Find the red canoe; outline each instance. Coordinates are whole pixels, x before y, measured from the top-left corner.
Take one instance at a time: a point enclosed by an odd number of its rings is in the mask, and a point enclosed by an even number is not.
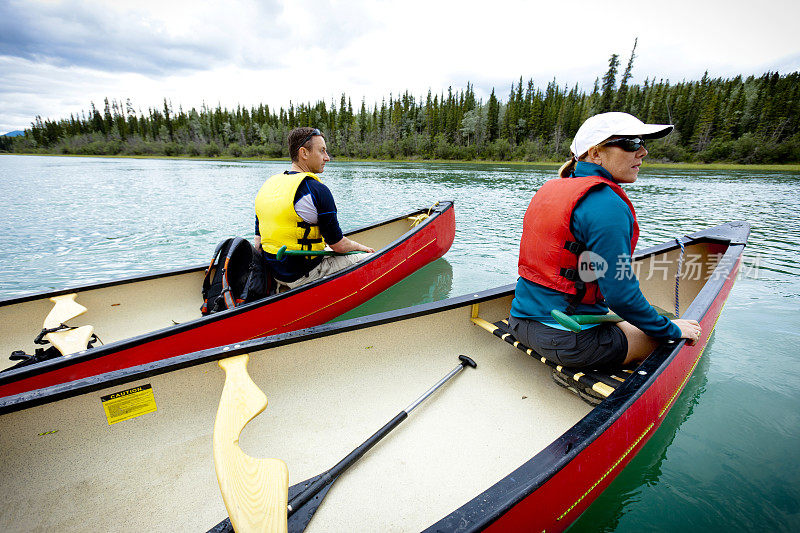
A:
[[[7,396],[118,370],[224,344],[262,337],[322,324],[365,302],[425,265],[444,255],[453,243],[455,232],[454,204],[449,201],[356,230],[347,235],[379,251],[374,256],[340,272],[296,289],[205,317],[200,316],[201,290],[204,266],[26,296],[0,301],[0,322],[3,326],[0,354],[8,355],[18,349],[32,355],[36,346],[33,342],[45,318],[53,307],[50,297],[76,293],[76,302],[88,308],[88,312],[68,322],[69,326],[92,325],[94,333],[106,344],[70,355],[0,372],[0,397]],[[0,367],[10,367],[15,363],[5,358]]]

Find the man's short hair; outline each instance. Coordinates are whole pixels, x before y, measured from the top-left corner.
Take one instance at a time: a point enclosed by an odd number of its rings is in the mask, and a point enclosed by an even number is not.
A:
[[[324,137],[324,136],[319,129],[308,127],[300,127],[293,130],[289,133],[288,139],[289,153],[290,157],[293,162],[297,161],[300,148],[310,141],[312,137],[318,135]]]

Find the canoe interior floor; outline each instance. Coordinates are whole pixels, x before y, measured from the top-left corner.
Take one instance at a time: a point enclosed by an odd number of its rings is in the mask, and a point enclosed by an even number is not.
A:
[[[471,499],[529,459],[589,412],[590,407],[551,381],[549,368],[470,323],[470,306],[250,354],[249,374],[270,399],[268,408],[245,428],[240,443],[245,452],[255,457],[277,457],[287,462],[292,485],[322,472],[341,459],[458,364],[458,354],[467,354],[479,364],[477,369],[466,369],[431,397],[336,482],[310,524],[310,531],[376,530],[389,531],[420,530]],[[211,456],[211,434],[224,376],[214,362],[3,416],[0,420],[0,448],[5,456],[0,468],[0,486],[6,499],[0,511],[0,530],[81,530],[90,522],[109,530],[206,530],[227,516],[216,482]],[[108,426],[99,397],[148,382],[153,387],[158,411]],[[507,316],[510,297],[481,304],[481,315],[493,321]]]

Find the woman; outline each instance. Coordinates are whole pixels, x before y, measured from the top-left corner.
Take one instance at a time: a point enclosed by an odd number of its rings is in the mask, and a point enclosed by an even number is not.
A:
[[[646,300],[630,267],[630,258],[637,241],[639,231],[634,208],[620,186],[635,182],[643,159],[647,154],[644,140],[663,137],[672,131],[673,125],[645,124],[628,113],[610,112],[589,117],[580,127],[571,146],[573,156],[559,171],[560,178],[548,181],[536,193],[525,215],[519,262],[519,277],[511,310],[510,325],[516,338],[550,360],[567,367],[589,367],[616,366],[644,359],[663,340],[686,338],[692,343],[699,339],[701,331],[698,321],[662,318]],[[626,321],[584,327],[580,333],[574,333],[548,318],[553,308],[571,314],[606,314],[610,308]],[[579,271],[578,256],[608,267],[595,281]]]

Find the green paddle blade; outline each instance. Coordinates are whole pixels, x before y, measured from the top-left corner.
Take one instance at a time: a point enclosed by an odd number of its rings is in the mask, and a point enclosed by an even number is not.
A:
[[[605,322],[621,322],[622,318],[615,314],[595,315],[569,315],[557,310],[552,310],[551,315],[559,324],[576,333],[582,330],[581,325],[590,324],[597,324]]]
[[[581,331],[581,325],[575,320],[570,316],[560,311],[554,309],[551,312],[551,316],[560,324],[565,327],[569,330],[577,333]]]
[[[573,315],[571,318],[578,322],[580,324],[597,324],[605,322],[621,322],[622,318],[615,314],[608,313],[610,314],[598,315]]]

